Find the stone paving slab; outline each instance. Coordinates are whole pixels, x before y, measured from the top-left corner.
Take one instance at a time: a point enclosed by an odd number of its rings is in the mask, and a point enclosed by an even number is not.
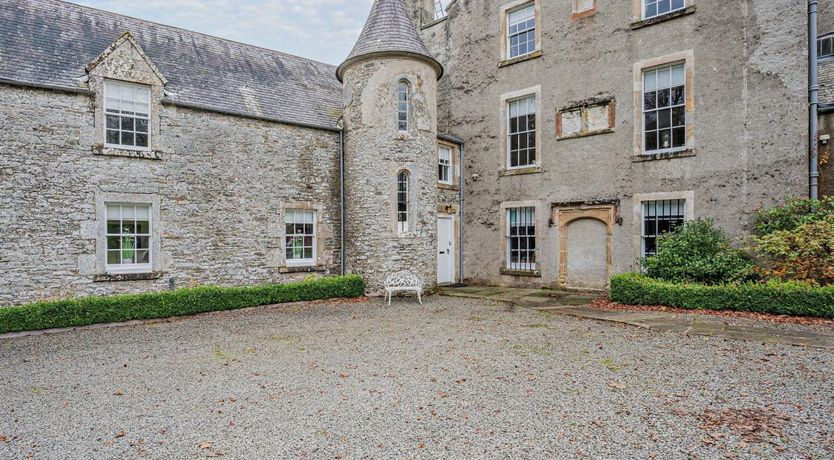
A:
[[[787,330],[769,327],[731,325],[715,321],[699,321],[690,316],[672,313],[636,312],[598,309],[590,307],[590,303],[600,293],[583,293],[534,289],[526,289],[478,287],[442,288],[441,295],[473,297],[513,303],[520,306],[550,313],[624,324],[664,332],[712,337],[721,337],[766,343],[783,344],[818,348],[834,349],[834,334],[825,334],[796,330]]]

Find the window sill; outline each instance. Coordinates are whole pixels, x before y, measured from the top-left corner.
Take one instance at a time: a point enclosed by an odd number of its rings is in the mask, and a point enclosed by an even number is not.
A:
[[[672,152],[649,154],[645,154],[633,156],[631,161],[635,163],[662,160],[666,160],[680,158],[692,157],[696,156],[696,151],[693,149],[687,149],[687,150]]]
[[[421,30],[424,30],[430,28],[447,20],[448,16],[443,17],[435,20],[429,23],[425,24],[421,26]]]
[[[162,279],[163,273],[161,272],[147,272],[143,273],[109,273],[94,275],[93,278],[93,282],[120,282],[141,281]]]
[[[695,12],[695,5],[689,5],[683,9],[650,18],[633,22],[630,26],[631,30],[635,30],[662,22],[691,14]]]
[[[614,133],[615,132],[614,128],[608,128],[604,129],[586,132],[574,134],[560,136],[555,140],[560,141],[574,139],[579,138],[596,136],[597,135]]]
[[[95,155],[106,156],[112,156],[130,158],[134,158],[156,160],[162,160],[162,155],[160,151],[146,150],[133,150],[112,148],[101,145],[94,145],[91,152]]]
[[[287,266],[278,268],[279,273],[285,274],[296,273],[321,273],[326,272],[326,268],[322,266]]]
[[[499,177],[514,176],[518,175],[533,174],[542,173],[542,166],[532,166],[530,167],[516,168],[510,169],[506,169],[499,171]]]
[[[543,50],[537,50],[533,52],[522,56],[520,56],[510,59],[504,60],[499,62],[498,68],[502,68],[522,62],[539,58],[543,55]]]
[[[541,277],[541,271],[537,269],[535,270],[521,270],[515,269],[501,268],[500,273],[503,275],[515,276],[530,277]]]
[[[438,183],[438,189],[457,191],[459,190],[459,186],[454,184],[440,183]]]

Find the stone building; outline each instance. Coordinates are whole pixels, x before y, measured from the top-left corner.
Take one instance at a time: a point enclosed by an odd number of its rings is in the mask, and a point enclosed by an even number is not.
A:
[[[611,273],[636,269],[636,259],[653,251],[656,236],[689,218],[711,217],[738,236],[748,232],[752,209],[808,193],[807,45],[805,8],[789,0],[720,1],[716,0],[571,0],[376,0],[364,29],[349,57],[337,67],[277,52],[55,0],[0,0],[0,281],[0,305],[84,295],[150,291],[200,284],[237,285],[287,281],[315,274],[361,273],[376,294],[387,274],[406,268],[432,284],[462,281],[504,285],[604,288]]]

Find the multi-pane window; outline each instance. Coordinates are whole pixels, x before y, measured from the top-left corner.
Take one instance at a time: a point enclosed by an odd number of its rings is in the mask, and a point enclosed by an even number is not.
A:
[[[315,265],[316,253],[316,212],[311,210],[287,210],[285,220],[286,231],[285,240],[286,260],[288,265]]]
[[[406,233],[409,229],[409,177],[407,172],[401,171],[397,176],[397,229],[399,233]]]
[[[643,71],[643,109],[644,153],[656,153],[682,150],[686,149],[686,100],[685,77],[685,64],[682,63]]]
[[[145,86],[107,80],[104,87],[105,103],[105,144],[110,147],[136,149],[148,149],[149,142],[150,87]]]
[[[510,59],[531,53],[536,50],[535,29],[535,4],[531,3],[521,8],[513,11],[507,15],[508,39],[508,58]]]
[[[509,269],[516,270],[536,270],[537,266],[536,259],[536,238],[535,207],[519,207],[507,209],[507,264]]]
[[[832,34],[819,38],[817,42],[817,46],[818,58],[825,58],[834,56],[834,34]]]
[[[149,271],[151,267],[151,205],[123,204],[107,204],[106,209],[106,245],[107,249],[106,262],[106,271]]]
[[[673,230],[678,226],[683,224],[685,220],[685,211],[686,201],[682,199],[677,200],[670,200],[648,201],[642,203],[642,253],[643,257],[655,255],[657,252],[657,238],[661,235]]]
[[[643,10],[644,14],[643,19],[647,19],[675,11],[683,9],[685,5],[685,0],[643,0],[644,9]]]
[[[450,148],[446,147],[440,147],[439,150],[438,173],[438,181],[445,184],[451,184],[452,182],[451,164],[452,152]]]
[[[398,128],[400,132],[408,132],[409,93],[409,85],[405,82],[402,81],[398,83]]]
[[[446,17],[446,11],[442,0],[435,0],[434,5],[435,13],[434,11],[434,16],[436,20],[442,19],[442,18]]]
[[[536,96],[529,96],[508,102],[509,125],[508,130],[508,138],[509,156],[508,167],[513,168],[536,165]]]

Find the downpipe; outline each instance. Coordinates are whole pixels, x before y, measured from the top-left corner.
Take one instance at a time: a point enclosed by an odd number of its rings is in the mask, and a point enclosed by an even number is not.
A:
[[[819,179],[820,175],[819,168],[818,135],[819,103],[819,79],[817,45],[818,29],[818,0],[808,0],[808,53],[809,59],[808,63],[809,71],[809,198],[813,200],[819,199]]]

